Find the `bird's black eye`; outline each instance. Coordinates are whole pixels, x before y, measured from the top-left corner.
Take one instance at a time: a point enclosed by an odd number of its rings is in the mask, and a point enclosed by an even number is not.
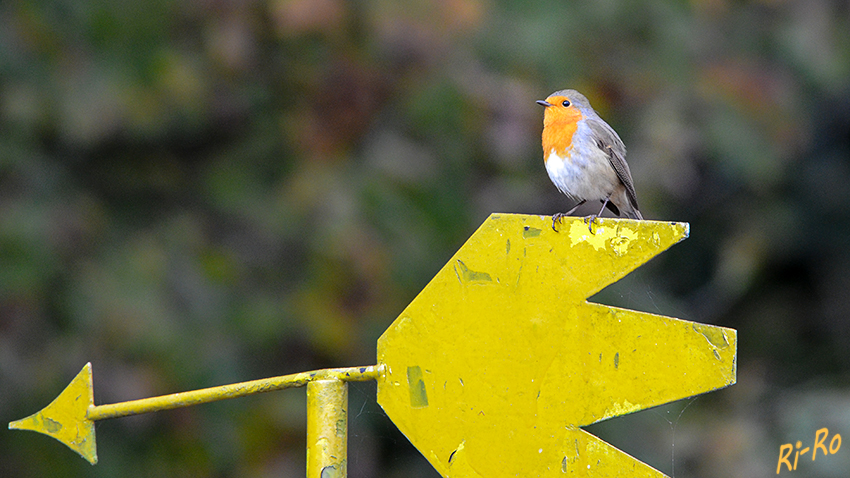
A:
[[[565,107],[569,107],[570,105],[571,104],[569,100],[564,100],[562,104]]]

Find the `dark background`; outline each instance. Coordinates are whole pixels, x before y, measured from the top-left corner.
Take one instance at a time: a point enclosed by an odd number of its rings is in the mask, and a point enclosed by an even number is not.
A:
[[[822,426],[850,441],[850,187],[850,4],[832,0],[550,1],[443,0],[400,2],[393,0],[97,0],[13,1],[0,3],[0,416],[2,424],[29,415],[49,403],[88,360],[94,364],[95,403],[101,404],[319,368],[374,364],[376,338],[491,212],[550,214],[571,207],[546,177],[539,143],[543,111],[533,102],[560,88],[579,88],[625,141],[642,211],[647,218],[690,222],[691,237],[593,298],[599,302],[735,328],[739,334],[738,385],[721,391],[595,425],[590,430],[669,475],[680,477],[775,476],[779,445],[798,441],[809,447]],[[306,412],[304,390],[291,390],[156,414],[97,422],[100,463],[94,468],[60,444],[36,433],[0,431],[0,475],[12,477],[237,477],[304,476]],[[436,477],[435,473],[376,406],[374,382],[351,386],[350,477]],[[849,443],[834,456],[802,457],[794,476],[848,476]]]

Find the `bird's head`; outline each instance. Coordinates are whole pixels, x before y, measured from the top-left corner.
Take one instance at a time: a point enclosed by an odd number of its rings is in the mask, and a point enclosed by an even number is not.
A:
[[[544,126],[556,123],[574,123],[582,119],[585,115],[584,111],[592,111],[588,101],[583,95],[574,90],[561,90],[553,93],[544,100],[538,100],[537,103],[545,108],[544,115]]]

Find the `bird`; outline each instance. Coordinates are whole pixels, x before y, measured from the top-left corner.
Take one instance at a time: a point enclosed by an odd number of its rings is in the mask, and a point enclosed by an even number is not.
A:
[[[554,224],[573,212],[588,201],[600,200],[602,204],[600,211],[585,218],[591,233],[594,220],[603,213],[606,207],[619,217],[623,213],[627,218],[643,220],[638,204],[630,170],[625,158],[626,152],[625,145],[613,128],[596,113],[585,96],[573,89],[565,89],[554,92],[545,99],[535,102],[544,107],[544,126],[542,134],[542,144],[545,166],[550,179],[561,192],[579,202],[566,213],[553,214],[552,228],[557,231]]]

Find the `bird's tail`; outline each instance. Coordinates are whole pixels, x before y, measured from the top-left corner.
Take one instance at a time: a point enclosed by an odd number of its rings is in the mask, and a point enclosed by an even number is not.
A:
[[[638,208],[630,202],[627,202],[625,207],[615,205],[610,199],[604,202],[603,211],[606,207],[619,217],[623,217],[624,216],[629,219],[643,220],[644,219]]]
[[[631,219],[644,220],[644,219],[639,209],[632,207],[628,207],[626,208],[622,208],[623,215],[627,218]]]
[[[625,212],[627,216],[628,217],[632,219],[644,220],[644,219],[639,209],[635,208],[631,210],[632,211],[626,210]]]

